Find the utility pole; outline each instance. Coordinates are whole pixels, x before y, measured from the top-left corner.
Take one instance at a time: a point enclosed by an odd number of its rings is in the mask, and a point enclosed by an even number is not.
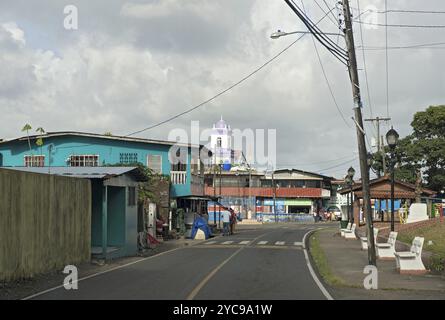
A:
[[[273,211],[276,224],[279,221],[277,221],[276,204],[276,190],[274,178],[274,171],[272,171],[272,178],[273,202]],[[274,170],[273,168],[272,170]]]
[[[383,118],[377,117],[375,118],[365,119],[365,121],[370,122],[376,123],[377,133],[377,148],[378,152],[382,155],[382,160],[384,164],[383,173],[385,175],[386,164],[385,157],[383,150],[383,142],[381,145],[380,126],[380,122],[383,121],[389,121],[392,119],[390,118]],[[380,170],[378,171],[377,172],[377,177],[380,178],[381,176]]]
[[[216,153],[215,151],[214,155],[213,172],[213,188],[214,204],[213,208],[214,214],[214,222],[216,226]],[[220,227],[220,222],[218,224]],[[216,151],[216,148],[215,150]]]
[[[381,154],[382,158],[382,163],[383,167],[382,170],[384,177],[386,173],[386,162],[384,150],[383,145],[384,147],[384,140],[383,136],[380,135],[380,122],[383,121],[389,121],[392,119],[390,118],[383,118],[378,117],[374,118],[366,119],[364,120],[367,121],[376,122],[377,134],[377,152]],[[384,222],[384,216],[382,208],[382,201],[383,200],[379,199],[379,209],[381,212],[381,222]],[[378,169],[377,173],[377,177],[380,178],[382,173]],[[386,208],[388,207],[387,205],[388,203],[386,199],[386,201]]]
[[[344,13],[345,25],[345,38],[348,51],[349,62],[348,67],[352,86],[352,90],[354,102],[354,108],[359,155],[360,169],[361,173],[363,196],[363,210],[366,217],[367,223],[368,255],[368,261],[370,265],[376,265],[376,260],[373,225],[369,184],[369,167],[367,161],[367,153],[364,134],[362,114],[361,110],[362,106],[357,65],[353,32],[352,28],[351,13],[349,4],[349,0],[342,0]]]

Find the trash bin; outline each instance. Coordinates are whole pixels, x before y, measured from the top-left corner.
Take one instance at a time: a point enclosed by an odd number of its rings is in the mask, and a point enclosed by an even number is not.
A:
[[[341,220],[340,223],[341,229],[346,229],[347,226],[349,222],[348,220]]]

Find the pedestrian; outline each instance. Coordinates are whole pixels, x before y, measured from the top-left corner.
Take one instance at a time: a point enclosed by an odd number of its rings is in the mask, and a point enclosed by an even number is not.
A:
[[[230,219],[230,215],[229,211],[225,210],[221,213],[221,217],[223,222],[223,236],[227,236],[229,235]]]
[[[315,223],[318,222],[318,214],[316,210],[314,210],[313,213],[314,221]]]
[[[237,224],[237,216],[234,210],[233,209],[229,209],[231,215],[230,216],[230,234],[233,235],[234,233],[235,227],[236,222]]]

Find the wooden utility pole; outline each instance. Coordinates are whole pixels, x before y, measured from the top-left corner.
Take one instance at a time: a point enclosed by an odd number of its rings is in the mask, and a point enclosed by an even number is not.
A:
[[[376,265],[376,259],[373,226],[373,219],[372,214],[369,184],[369,167],[367,161],[367,153],[364,134],[362,114],[361,110],[362,106],[356,57],[354,40],[351,17],[352,17],[349,4],[349,0],[342,0],[344,13],[345,25],[345,38],[348,51],[349,62],[348,66],[352,87],[354,103],[354,111],[355,117],[357,138],[358,142],[359,158],[362,183],[363,197],[363,210],[366,217],[368,248],[368,261],[370,265]]]
[[[383,118],[377,117],[375,118],[365,119],[365,121],[376,122],[377,134],[377,148],[378,152],[382,155],[382,159],[384,166],[383,171],[383,175],[385,175],[386,169],[385,157],[383,147],[383,139],[381,145],[380,128],[380,122],[383,121],[389,121],[392,119],[390,118]],[[381,174],[379,170],[377,173],[377,177],[380,178],[381,176]]]
[[[377,152],[381,154],[382,158],[382,168],[383,176],[387,175],[386,174],[386,162],[384,150],[383,145],[384,147],[384,140],[383,136],[380,135],[380,122],[383,121],[389,121],[392,119],[390,118],[383,118],[378,117],[374,118],[366,119],[364,120],[367,121],[376,122],[377,134]],[[384,216],[382,208],[382,201],[383,200],[379,199],[379,209],[381,212],[381,220],[383,223],[384,219]],[[378,169],[377,173],[377,177],[380,178],[382,173]],[[386,199],[386,208],[388,208],[388,203]]]

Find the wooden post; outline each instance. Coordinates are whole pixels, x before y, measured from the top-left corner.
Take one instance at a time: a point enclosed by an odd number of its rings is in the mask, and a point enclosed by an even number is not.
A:
[[[105,260],[107,259],[107,241],[108,243],[107,234],[107,211],[108,213],[107,206],[107,199],[108,187],[103,185],[102,209],[102,253]]]

